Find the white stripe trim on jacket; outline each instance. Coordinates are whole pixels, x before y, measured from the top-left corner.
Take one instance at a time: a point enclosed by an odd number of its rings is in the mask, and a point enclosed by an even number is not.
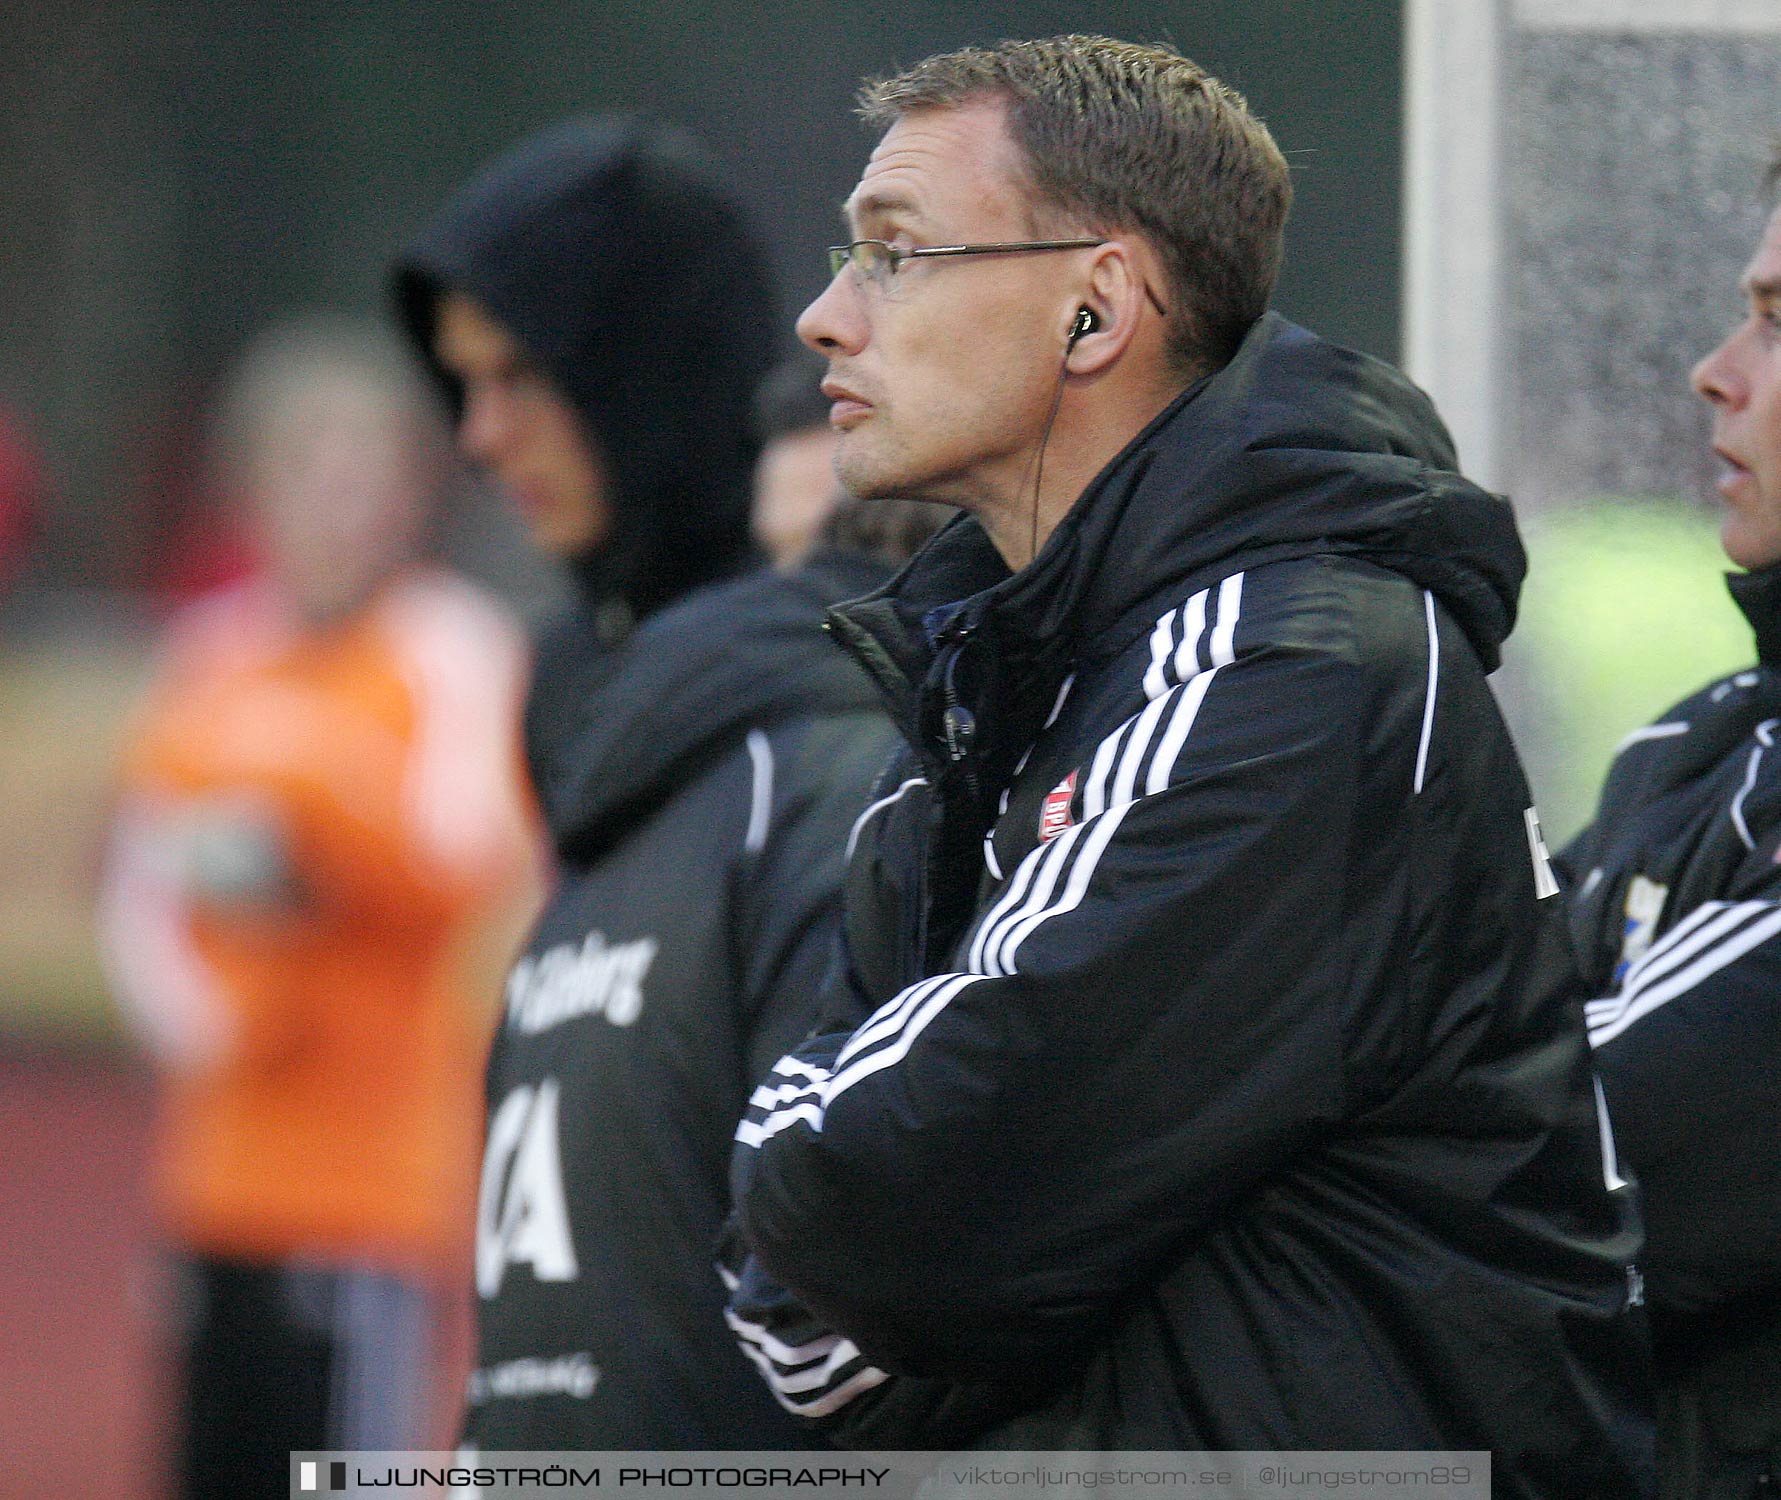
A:
[[[1019,948],[1042,924],[1081,905],[1100,861],[1128,811],[1136,802],[1165,788],[1214,675],[1235,660],[1235,633],[1240,613],[1244,575],[1237,572],[1217,585],[1216,614],[1209,623],[1205,611],[1212,589],[1202,591],[1158,621],[1151,634],[1151,659],[1142,680],[1149,703],[1102,740],[1096,751],[1084,795],[1084,821],[1027,853],[1001,897],[982,920],[968,951],[968,972],[928,976],[891,997],[847,1040],[827,1078],[815,1079],[809,1066],[787,1058],[755,1092],[735,1139],[752,1148],[801,1120],[820,1133],[828,1107],[850,1086],[903,1060],[926,1027],[964,990],[984,979],[1012,975]],[[1210,625],[1209,667],[1199,668],[1198,644]],[[1173,633],[1178,620],[1185,625],[1179,646]]]
[[[1781,906],[1769,901],[1749,901],[1735,904],[1705,903],[1686,924],[1680,924],[1631,971],[1619,995],[1594,1001],[1585,1007],[1591,1045],[1598,1048],[1621,1034],[1638,1020],[1699,986],[1702,982],[1781,933]],[[1712,907],[1709,920],[1697,920],[1699,911]]]

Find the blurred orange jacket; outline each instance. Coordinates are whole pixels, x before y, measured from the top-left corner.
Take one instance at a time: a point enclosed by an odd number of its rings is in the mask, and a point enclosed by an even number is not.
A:
[[[190,1249],[228,1257],[316,1259],[421,1271],[448,1269],[467,1252],[481,1121],[481,1071],[491,999],[466,993],[477,945],[513,914],[531,880],[538,839],[519,764],[517,722],[525,651],[507,616],[468,585],[439,573],[408,572],[350,620],[307,634],[286,625],[254,584],[196,605],[178,625],[128,750],[101,904],[101,933],[116,991],[167,1074],[159,1191],[171,1232]]]

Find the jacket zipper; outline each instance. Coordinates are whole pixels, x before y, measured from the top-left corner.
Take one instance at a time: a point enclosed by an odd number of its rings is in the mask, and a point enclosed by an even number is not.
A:
[[[940,637],[940,644],[947,650],[942,669],[942,703],[941,726],[947,758],[960,771],[973,806],[977,803],[980,791],[977,769],[970,758],[977,729],[975,715],[960,700],[953,676],[964,644],[972,632],[969,625],[949,625]]]

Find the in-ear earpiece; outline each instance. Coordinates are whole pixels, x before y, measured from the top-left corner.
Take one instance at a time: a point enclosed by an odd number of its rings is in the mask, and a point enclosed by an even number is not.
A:
[[[1078,312],[1069,335],[1069,341],[1073,343],[1078,337],[1097,331],[1100,325],[1095,313],[1087,307],[1081,307]]]

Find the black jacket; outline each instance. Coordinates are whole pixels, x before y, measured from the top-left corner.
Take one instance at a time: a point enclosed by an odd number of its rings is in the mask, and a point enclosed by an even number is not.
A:
[[[741,1231],[757,1258],[735,1304],[738,1331],[788,1406],[838,1422],[850,1443],[1038,1449],[1491,1449],[1498,1495],[1632,1494],[1646,1443],[1626,1272],[1635,1237],[1606,1177],[1578,999],[1530,983],[1563,922],[1524,780],[1484,679],[1511,622],[1523,559],[1508,505],[1461,480],[1433,409],[1400,375],[1268,316],[1227,368],[1174,403],[1095,480],[1029,569],[1009,577],[975,522],[954,523],[883,595],[835,611],[836,629],[873,673],[918,756],[887,783],[856,841],[845,920],[853,988],[834,1029],[783,1062],[753,1097],[733,1166]]]
[[[478,1215],[479,1345],[465,1440],[480,1449],[784,1447],[804,1439],[761,1390],[722,1328],[723,1291],[710,1254],[726,1205],[725,1157],[751,1079],[803,1032],[833,941],[844,839],[891,738],[864,678],[821,635],[823,606],[882,578],[833,558],[790,580],[765,575],[723,584],[751,563],[746,519],[754,451],[751,398],[772,350],[765,258],[728,193],[678,134],[634,120],[574,121],[528,140],[465,189],[417,241],[395,273],[397,309],[451,399],[460,394],[430,349],[437,304],[447,290],[472,296],[516,337],[576,410],[599,453],[614,525],[596,553],[574,560],[575,599],[543,636],[526,716],[527,759],[559,861],[555,890],[512,976],[488,1069],[488,1125]]]
[[[787,581],[770,574],[700,592],[643,624],[588,703],[583,733],[548,801],[561,868],[549,906],[510,979],[488,1071],[489,1127],[478,1222],[479,1345],[465,1440],[478,1448],[774,1448],[804,1442],[759,1386],[722,1327],[723,1294],[711,1248],[727,1206],[727,1143],[752,1081],[805,1032],[831,951],[845,839],[891,736],[862,676],[822,638],[821,609],[871,576],[832,561]]]
[[[1774,569],[1731,579],[1732,593],[1755,629],[1759,660],[1753,668],[1707,686],[1625,741],[1607,779],[1596,819],[1561,859],[1578,950],[1595,1000],[1588,1006],[1589,1027],[1619,1150],[1640,1183],[1648,1238],[1643,1264],[1662,1398],[1659,1454],[1665,1495],[1748,1497],[1761,1473],[1781,1483],[1781,862],[1781,575]]]

